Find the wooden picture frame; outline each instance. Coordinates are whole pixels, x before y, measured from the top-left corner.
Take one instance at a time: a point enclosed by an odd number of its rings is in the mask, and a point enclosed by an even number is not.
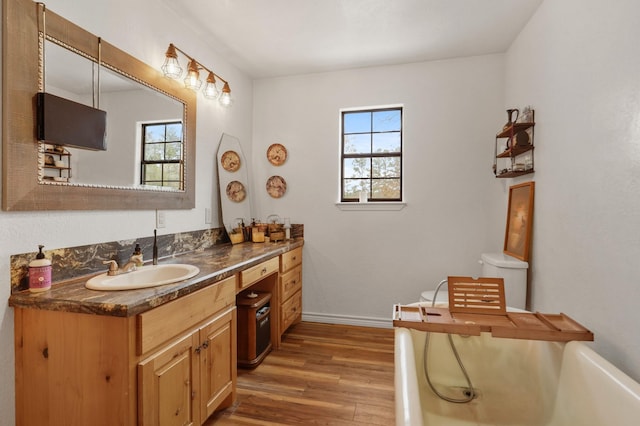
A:
[[[509,187],[509,197],[504,246],[504,253],[524,261],[528,261],[531,241],[531,236],[533,215],[534,195],[535,182],[531,181]]]
[[[193,209],[195,205],[197,95],[179,82],[165,77],[160,70],[147,64],[46,8],[46,35],[43,30],[45,7],[44,3],[25,0],[2,1],[2,150],[2,211],[72,210],[148,210]],[[36,94],[44,89],[44,66],[42,48],[46,40],[59,44],[69,50],[94,62],[100,61],[103,67],[182,104],[184,153],[183,190],[158,187],[143,188],[134,185],[128,186],[83,184],[41,179],[42,167],[40,160],[44,145],[38,141],[36,131],[37,115]]]

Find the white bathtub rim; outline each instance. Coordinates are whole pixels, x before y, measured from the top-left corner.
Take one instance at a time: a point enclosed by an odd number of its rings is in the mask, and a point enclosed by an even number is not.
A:
[[[423,426],[422,408],[420,402],[420,394],[418,382],[415,380],[404,380],[403,377],[417,377],[416,365],[413,350],[413,340],[409,329],[401,327],[395,327],[395,349],[394,353],[395,365],[394,382],[395,380],[396,418],[396,426]],[[404,350],[398,350],[399,347]]]

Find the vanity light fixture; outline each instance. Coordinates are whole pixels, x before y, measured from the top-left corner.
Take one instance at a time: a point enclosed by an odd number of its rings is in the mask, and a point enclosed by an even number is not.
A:
[[[202,85],[202,80],[200,80],[200,70],[208,71],[208,75],[202,91],[206,99],[218,99],[221,105],[227,107],[233,103],[231,96],[231,91],[228,82],[219,76],[177,47],[171,42],[165,54],[166,58],[164,63],[161,68],[165,76],[175,79],[180,78],[183,70],[178,61],[178,52],[182,53],[188,59],[187,74],[184,80],[185,87],[195,91],[199,90]],[[217,79],[223,83],[223,87],[221,91],[217,88]]]

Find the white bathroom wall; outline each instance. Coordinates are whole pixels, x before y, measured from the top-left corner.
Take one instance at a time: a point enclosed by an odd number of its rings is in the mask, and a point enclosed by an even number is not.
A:
[[[305,225],[303,318],[355,323],[383,321],[389,325],[393,303],[418,301],[421,291],[431,289],[449,274],[477,274],[481,271],[477,261],[482,251],[502,251],[506,210],[503,197],[505,183],[496,179],[491,171],[495,132],[503,125],[507,114],[503,111],[503,58],[500,54],[479,57],[260,80],[254,82],[253,168],[257,197],[256,209],[262,220],[274,213]],[[401,211],[342,211],[335,206],[339,196],[339,121],[341,108],[365,107],[392,104],[404,104],[404,189],[407,206]],[[285,145],[290,156],[282,167],[274,167],[266,160],[266,149],[275,142]],[[284,197],[275,200],[265,192],[265,182],[271,174],[284,177],[288,186]]]
[[[215,160],[216,147],[223,132],[239,137],[246,153],[250,153],[250,144],[252,115],[252,82],[248,77],[230,65],[209,45],[180,20],[173,17],[163,2],[151,0],[97,0],[82,2],[71,0],[48,0],[47,7],[158,69],[162,64],[167,46],[173,42],[229,80],[235,102],[232,108],[224,109],[198,95],[196,209],[166,211],[166,228],[158,230],[161,235],[175,232],[197,230],[219,225]],[[10,292],[9,258],[13,254],[37,251],[37,244],[43,244],[48,249],[151,236],[155,225],[155,211],[122,211],[0,212],[0,426],[13,425],[15,421],[14,398],[13,310],[6,305]],[[205,224],[205,208],[213,208],[213,225]],[[33,395],[33,403],[37,405],[37,395]]]
[[[531,105],[536,109],[536,193],[532,263],[532,308],[545,312],[565,311],[596,333],[595,350],[640,381],[638,322],[640,236],[640,147],[640,64],[636,45],[640,35],[640,4],[632,0],[618,0],[614,6],[602,0],[546,0],[505,57],[498,55],[261,80],[254,83],[231,66],[184,23],[171,19],[163,1],[96,0],[88,2],[49,0],[46,6],[154,66],[161,66],[168,43],[173,42],[230,80],[236,104],[227,111],[198,97],[196,209],[167,212],[167,233],[206,228],[204,208],[214,207],[214,225],[218,224],[214,156],[222,132],[239,137],[245,154],[250,160],[257,217],[263,219],[273,212],[305,225],[304,315],[355,321],[389,320],[393,303],[415,301],[423,289],[431,288],[447,274],[478,274],[477,259],[482,251],[501,251],[508,189],[513,182],[492,177],[493,136],[506,119],[505,108]],[[339,108],[400,104],[405,106],[405,193],[407,206],[399,212],[341,211],[335,205],[338,198],[339,142]],[[0,301],[9,299],[9,255],[37,250],[37,243],[54,248],[149,236],[155,225],[155,211],[0,213]],[[13,311],[3,302],[0,306],[0,426],[14,425]],[[289,149],[289,160],[280,168],[269,165],[264,155],[268,146],[278,141]],[[277,173],[287,180],[288,192],[282,199],[271,199],[263,188],[267,178]]]
[[[640,55],[637,48],[640,37],[640,3],[634,0],[620,0],[612,3],[602,0],[546,0],[509,50],[506,63],[506,106],[530,104],[536,109],[536,194],[534,220],[532,271],[533,309],[544,312],[565,312],[592,330],[595,335],[594,349],[635,379],[640,381],[640,310],[638,306],[640,299],[640,77]]]

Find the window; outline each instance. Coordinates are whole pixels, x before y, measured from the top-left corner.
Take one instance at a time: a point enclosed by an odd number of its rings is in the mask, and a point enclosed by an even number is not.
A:
[[[183,189],[183,163],[182,122],[175,122],[152,123],[142,124],[142,152],[141,175],[141,184],[145,185],[160,186]]]
[[[402,201],[402,111],[401,107],[392,108],[346,111],[342,111],[342,142],[341,159],[342,163],[341,196],[341,202],[358,201],[362,191],[366,191],[369,201]]]

